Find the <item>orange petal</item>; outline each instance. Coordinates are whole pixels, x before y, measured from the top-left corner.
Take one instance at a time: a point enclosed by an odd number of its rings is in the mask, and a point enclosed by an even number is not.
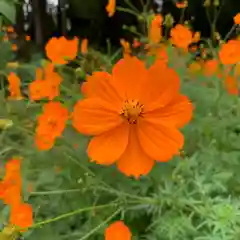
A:
[[[180,87],[180,81],[179,77],[176,72],[172,69],[165,66],[162,62],[163,61],[158,60],[149,68],[148,72],[150,81],[148,82],[148,86],[149,87],[145,86],[145,94],[143,94],[144,102],[147,106],[146,105],[145,111],[150,111],[150,109],[154,109],[157,107],[162,107],[166,105],[178,94]]]
[[[187,97],[183,95],[179,95],[175,98],[166,106],[164,108],[156,109],[153,111],[148,112],[144,113],[144,118],[146,118],[149,123],[154,123],[158,124],[160,122],[159,121],[167,123],[169,126],[182,127],[189,122],[192,118],[193,109],[193,105],[192,105]]]
[[[177,154],[182,147],[184,143],[184,138],[182,134],[176,129],[171,126],[165,125],[161,123],[149,123],[146,119],[139,122],[138,135],[139,141],[143,149],[148,156],[158,161],[163,161],[163,162],[171,160],[172,156]]]
[[[78,132],[88,135],[96,135],[101,134],[111,129],[120,125],[123,121],[120,115],[120,109],[119,111],[111,105],[104,101],[100,99],[94,98],[89,98],[82,100],[78,101],[74,107],[72,115],[72,120],[73,128],[74,126]]]
[[[129,140],[128,145],[126,150],[117,162],[117,166],[119,170],[123,173],[128,176],[134,175],[137,179],[141,174],[144,175],[148,174],[151,170],[154,164],[154,160],[148,156],[146,155],[141,146],[138,139],[136,130],[134,125],[130,130]]]
[[[147,71],[145,67],[144,62],[135,57],[131,57],[129,56],[124,58],[117,62],[113,68],[112,73],[112,79],[111,81],[123,99],[139,99],[141,94],[143,91],[143,82],[147,82]]]
[[[114,105],[120,107],[122,106],[122,100],[119,96],[115,88],[111,85],[110,80],[111,80],[111,76],[109,73],[105,72],[94,72],[92,76],[88,76],[87,79],[87,83],[86,81],[82,87],[85,96],[89,98],[92,97],[97,97],[102,99],[112,104],[116,104]]]
[[[129,130],[129,125],[126,123],[123,124],[107,132],[100,135],[94,137],[90,142],[88,148],[88,154],[91,159],[99,164],[105,164],[107,165],[112,164],[117,160],[118,160],[125,150],[127,146],[128,142]]]

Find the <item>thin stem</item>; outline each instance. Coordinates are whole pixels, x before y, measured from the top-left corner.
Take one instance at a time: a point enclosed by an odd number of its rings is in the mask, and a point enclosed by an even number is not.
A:
[[[84,240],[86,239],[96,232],[106,224],[110,221],[121,212],[122,208],[119,208],[104,221],[100,224],[94,228],[88,233],[78,240]]]
[[[118,205],[115,201],[115,203],[106,204],[104,205],[94,206],[83,208],[78,209],[71,212],[66,213],[58,216],[54,218],[49,219],[39,222],[35,224],[30,227],[31,229],[40,227],[41,226],[58,221],[72,216],[78,214],[88,211],[100,209],[104,209],[105,208],[117,206]]]
[[[121,7],[116,7],[116,10],[119,11],[125,12],[133,15],[137,17],[139,16],[139,15],[130,9],[125,8]]]
[[[80,189],[66,189],[68,190],[63,190],[47,191],[31,192],[30,195],[56,195],[60,194],[73,193],[79,192],[82,190]]]

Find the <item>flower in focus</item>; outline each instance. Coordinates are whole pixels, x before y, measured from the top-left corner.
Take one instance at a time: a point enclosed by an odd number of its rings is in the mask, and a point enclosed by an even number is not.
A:
[[[152,20],[149,28],[149,32],[148,36],[151,43],[155,44],[159,43],[162,37],[162,27],[163,17],[159,14],[157,14]]]
[[[240,60],[240,40],[230,40],[226,43],[224,45],[223,43],[219,52],[219,58],[222,63],[222,64],[226,65],[230,65],[238,63]]]
[[[179,24],[178,24],[173,28],[171,30],[171,40],[172,44],[178,47],[179,48],[187,49],[190,44],[192,43],[193,39],[192,33],[190,29],[183,25]]]
[[[9,99],[13,99],[18,100],[23,98],[23,97],[21,93],[21,81],[19,77],[13,72],[11,72],[8,77],[8,79],[9,87],[8,87],[10,94]]]
[[[106,6],[106,10],[108,14],[109,17],[111,17],[115,14],[116,8],[116,0],[108,0],[108,4]]]
[[[142,174],[147,174],[153,167],[155,160],[163,162],[168,161],[176,154],[178,154],[184,143],[184,138],[178,129],[182,127],[189,122],[192,116],[192,106],[187,97],[179,93],[180,89],[180,81],[176,72],[165,65],[160,60],[156,60],[154,64],[147,70],[144,63],[135,57],[127,57],[117,62],[113,68],[111,75],[107,73],[97,73],[91,80],[86,82],[85,87],[86,94],[84,99],[79,101],[75,104],[72,116],[72,123],[74,128],[79,132],[93,137],[88,146],[88,152],[89,158],[99,164],[106,165],[116,163],[119,170],[127,176],[133,175],[137,178]]]
[[[56,137],[60,137],[65,128],[67,121],[69,117],[68,114],[68,110],[59,102],[50,102],[46,104],[45,104],[43,108],[43,112],[38,118],[38,124],[36,128],[36,131],[35,142],[37,146],[40,150],[47,150],[51,148],[54,144]]]
[[[131,240],[131,237],[132,235],[128,227],[121,221],[117,221],[113,223],[105,230],[105,240]]]
[[[52,61],[53,64],[65,64],[70,60],[72,60],[76,58],[78,50],[78,38],[76,37],[72,40],[68,40],[64,37],[63,36],[59,38],[54,37],[49,40],[45,47],[46,54],[48,58]]]

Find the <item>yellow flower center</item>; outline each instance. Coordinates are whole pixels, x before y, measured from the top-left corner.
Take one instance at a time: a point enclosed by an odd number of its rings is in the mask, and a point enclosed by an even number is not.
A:
[[[138,117],[142,115],[143,111],[143,105],[138,102],[140,101],[134,100],[126,100],[123,106],[122,113],[121,111],[121,116],[122,116],[131,124],[136,124],[137,122]]]

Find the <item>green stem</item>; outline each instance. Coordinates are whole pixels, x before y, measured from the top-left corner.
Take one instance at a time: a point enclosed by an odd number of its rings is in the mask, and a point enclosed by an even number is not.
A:
[[[45,220],[32,225],[30,228],[32,229],[37,228],[44,225],[58,221],[72,216],[78,214],[88,211],[95,210],[103,209],[105,208],[117,206],[118,205],[115,201],[115,203],[106,204],[104,205],[94,206],[83,208],[78,209],[71,212],[66,213],[58,216],[57,217]]]
[[[86,239],[96,232],[106,224],[110,221],[121,212],[122,209],[120,208],[117,210],[112,214],[104,221],[100,224],[94,228],[88,233],[78,240],[84,240]]]
[[[125,8],[121,7],[116,7],[116,10],[119,11],[125,12],[133,15],[137,17],[139,16],[137,13],[130,9]]]
[[[82,191],[79,189],[66,189],[68,190],[63,190],[47,191],[31,192],[30,195],[36,195],[34,196],[39,195],[55,195],[59,194],[74,193]]]

